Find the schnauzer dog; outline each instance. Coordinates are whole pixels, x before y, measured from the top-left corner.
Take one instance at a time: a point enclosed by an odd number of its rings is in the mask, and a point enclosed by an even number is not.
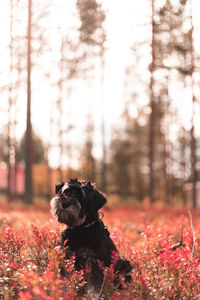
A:
[[[115,275],[114,284],[120,288],[120,277],[121,275],[125,282],[131,282],[131,276],[132,266],[128,260],[120,258],[118,251],[110,236],[109,232],[100,218],[98,211],[106,202],[105,196],[95,188],[93,183],[85,181],[79,181],[76,179],[71,179],[70,181],[56,185],[55,191],[56,195],[51,201],[51,213],[57,218],[58,222],[66,224],[67,228],[62,232],[61,245],[65,252],[65,258],[70,259],[74,254],[75,258],[75,269],[78,271],[82,269],[85,270],[89,266],[91,271],[89,281],[87,284],[87,293],[92,295],[93,299],[97,299],[102,287],[104,277],[102,267],[109,267],[114,262],[114,271]],[[113,260],[114,253],[117,258]]]

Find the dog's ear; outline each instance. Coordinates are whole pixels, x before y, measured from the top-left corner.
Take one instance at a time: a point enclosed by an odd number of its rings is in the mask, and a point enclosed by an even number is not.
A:
[[[91,195],[92,205],[93,209],[96,211],[98,211],[106,202],[107,201],[105,196],[100,192],[95,189],[92,193]]]
[[[105,196],[95,188],[93,184],[90,183],[92,182],[87,182],[86,187],[89,203],[88,203],[90,207],[93,211],[98,211],[106,202],[107,201]]]
[[[63,181],[62,183],[55,185],[55,192],[56,194],[61,190],[64,185]]]

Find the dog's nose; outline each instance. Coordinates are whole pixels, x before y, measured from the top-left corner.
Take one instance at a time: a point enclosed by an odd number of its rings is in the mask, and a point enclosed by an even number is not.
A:
[[[62,202],[62,207],[65,209],[67,209],[70,205],[69,201],[65,201],[67,200],[63,201]]]

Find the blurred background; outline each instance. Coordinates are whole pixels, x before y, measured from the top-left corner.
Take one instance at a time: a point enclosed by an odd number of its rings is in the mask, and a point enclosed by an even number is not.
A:
[[[20,200],[26,203],[49,200],[54,193],[54,185],[60,181],[65,181],[71,178],[87,179],[96,182],[97,187],[106,193],[112,203],[160,203],[168,205],[188,205],[194,208],[200,207],[200,21],[200,0],[108,0],[56,0],[1,0],[0,5],[1,32],[0,55],[0,204]]]

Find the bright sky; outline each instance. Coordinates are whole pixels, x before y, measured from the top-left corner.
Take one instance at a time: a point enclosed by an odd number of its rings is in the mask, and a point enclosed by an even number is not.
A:
[[[150,0],[144,0],[137,1],[129,0],[104,0],[104,6],[108,12],[106,26],[108,38],[107,46],[104,93],[105,111],[104,109],[108,140],[110,135],[113,124],[117,123],[123,107],[125,91],[124,85],[125,79],[125,69],[131,63],[130,46],[137,41],[144,40],[146,33],[143,25],[147,24],[150,11]],[[75,131],[79,136],[74,134],[75,143],[79,143],[80,135],[80,128],[85,128],[86,122],[85,118],[89,107],[92,108],[95,125],[95,153],[98,157],[101,153],[100,147],[101,143],[100,129],[102,112],[101,93],[99,87],[99,80],[92,86],[79,86],[73,93],[67,105],[70,105],[72,113],[68,118],[72,123],[79,125]],[[44,79],[43,74],[38,71],[33,73],[34,90],[35,90],[32,101],[32,105],[33,117],[32,117],[34,129],[38,133],[47,141],[49,140],[49,119],[51,108],[51,100],[57,97],[55,91],[52,87],[52,82]],[[9,31],[8,22],[8,0],[0,0],[0,11],[1,27],[0,32],[1,36],[0,55],[0,65],[4,67],[6,59],[5,54],[2,47],[8,42]],[[53,4],[58,6],[56,11],[55,6],[50,25],[61,22],[72,17],[72,13],[73,5],[69,5],[69,2],[73,3],[73,0],[64,1],[58,0]],[[21,101],[18,116],[21,125],[19,126],[18,137],[24,132],[25,127],[26,105],[26,89],[21,97]],[[187,105],[188,101],[183,104],[182,95],[181,91],[177,91],[176,98],[183,119],[185,118],[184,122],[188,123],[188,110],[191,108]],[[200,5],[200,0],[194,0],[194,21],[196,29],[196,35],[200,35],[199,23]],[[4,113],[0,119],[0,127],[7,122],[6,115]],[[0,106],[5,108],[8,100],[2,97],[0,101]],[[61,11],[58,5],[63,5],[67,8]],[[54,34],[52,37],[55,42],[58,37]],[[46,57],[48,65],[48,53]],[[149,39],[149,35],[145,37]],[[2,75],[0,73],[0,80]]]

